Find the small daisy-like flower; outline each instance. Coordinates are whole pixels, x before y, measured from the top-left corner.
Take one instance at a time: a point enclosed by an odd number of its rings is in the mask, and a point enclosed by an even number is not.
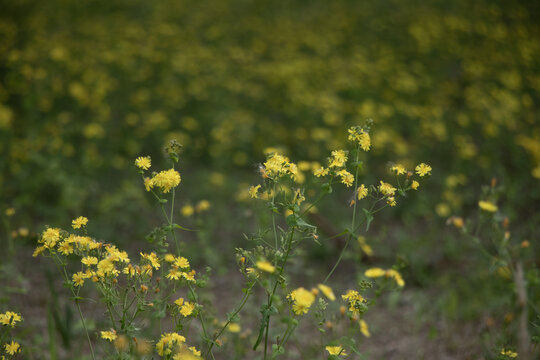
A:
[[[347,355],[345,351],[342,347],[343,346],[326,346],[325,348],[328,352],[330,355],[337,356],[341,355],[345,356]]]
[[[394,196],[395,192],[397,189],[392,186],[391,184],[380,181],[380,184],[378,188],[381,193],[386,196]]]
[[[109,330],[111,331],[101,331],[101,337],[106,340],[110,341],[114,341],[117,337],[116,331],[113,329]]]
[[[80,272],[78,272],[74,274],[73,273],[72,280],[75,286],[79,287],[83,285],[85,280],[85,276],[84,273]]]
[[[358,187],[357,192],[357,196],[359,201],[360,200],[364,198],[368,195],[368,188],[366,188],[364,184],[362,184]]]
[[[144,157],[138,157],[135,161],[135,165],[139,168],[144,170],[148,170],[151,166],[151,158],[148,156]]]
[[[183,269],[189,268],[190,266],[188,259],[187,259],[183,257],[179,257],[175,259],[174,262],[173,266]]]
[[[352,186],[354,182],[354,176],[346,170],[344,169],[343,169],[339,171],[338,170],[337,175],[341,177],[341,182],[344,184],[348,187]]]
[[[395,165],[391,167],[391,170],[396,172],[397,175],[405,174],[406,173],[406,169],[400,164],[395,164]]]
[[[328,175],[329,169],[322,167],[319,168],[314,170],[314,172],[313,172],[316,177],[320,177]]]
[[[261,185],[259,184],[255,186],[251,186],[249,189],[249,194],[251,198],[258,198],[258,191],[261,187]]]
[[[429,175],[432,169],[431,166],[428,165],[424,163],[420,163],[422,164],[417,165],[415,169],[416,173],[420,176],[422,177],[426,175]]]
[[[292,291],[288,296],[288,297],[293,303],[292,309],[295,314],[298,315],[306,314],[311,306],[315,300],[316,296],[311,292],[302,287]]]
[[[11,341],[11,343],[6,343],[4,346],[5,351],[10,355],[14,355],[19,352],[21,351],[21,349],[20,344],[14,341]]]
[[[177,171],[173,169],[168,169],[170,170],[162,171],[157,174],[151,179],[152,185],[161,188],[164,193],[168,193],[171,189],[179,185],[181,181],[181,176]]]
[[[187,317],[191,315],[193,313],[195,306],[193,303],[188,302],[184,302],[180,309],[180,313],[185,317]]]
[[[98,263],[98,259],[95,257],[88,256],[81,259],[81,263],[82,263],[88,266],[92,265],[96,265]]]
[[[88,221],[88,219],[87,218],[83,216],[79,216],[79,217],[75,219],[72,221],[72,225],[73,229],[79,229],[82,227],[87,225]]]
[[[416,190],[418,189],[419,185],[418,181],[414,180],[413,180],[411,184],[411,189]]]
[[[255,265],[256,265],[257,268],[261,270],[269,273],[273,273],[275,270],[275,266],[274,266],[269,262],[265,260],[263,261],[257,261]]]

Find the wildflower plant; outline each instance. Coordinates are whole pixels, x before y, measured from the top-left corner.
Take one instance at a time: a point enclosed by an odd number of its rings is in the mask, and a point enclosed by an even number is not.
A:
[[[504,307],[503,311],[496,310],[506,315],[504,320],[509,331],[502,332],[495,337],[495,343],[490,346],[496,348],[495,354],[498,359],[510,359],[514,358],[531,359],[540,340],[540,310],[537,306],[540,295],[540,278],[537,264],[531,256],[533,246],[524,233],[512,230],[510,218],[499,205],[504,194],[504,188],[497,185],[497,180],[493,177],[490,186],[483,186],[481,197],[477,204],[476,217],[464,218],[460,216],[451,216],[446,223],[459,230],[462,236],[473,244],[485,260],[490,273],[507,289],[499,295],[506,298],[505,303],[511,305]]]
[[[23,319],[19,313],[11,311],[7,311],[0,314],[0,354],[2,354],[1,359],[9,359],[22,351],[21,344],[13,339],[14,338],[10,334],[13,329],[18,326]]]
[[[235,333],[240,331],[240,314],[254,293],[264,294],[264,300],[259,308],[260,320],[250,346],[253,351],[261,351],[263,359],[280,357],[286,353],[286,345],[304,317],[312,314],[321,335],[332,323],[328,318],[347,318],[363,336],[370,337],[369,327],[362,317],[372,304],[366,293],[374,284],[366,279],[384,278],[402,288],[405,283],[398,269],[370,268],[365,273],[366,281],[361,281],[356,289],[348,289],[340,296],[335,294],[329,280],[341,262],[351,242],[357,238],[363,249],[370,249],[360,233],[368,230],[376,214],[386,208],[396,206],[398,199],[419,186],[419,180],[430,173],[431,167],[423,163],[416,167],[416,175],[399,164],[394,165],[395,180],[371,185],[364,184],[360,175],[364,154],[372,148],[370,134],[372,121],[368,120],[365,125],[350,128],[348,138],[353,144],[352,150],[333,150],[324,166],[298,165],[282,154],[271,151],[259,169],[261,182],[248,188],[249,197],[266,205],[266,212],[258,218],[259,231],[246,237],[255,245],[248,249],[238,248],[236,252],[237,263],[244,280],[243,296],[224,321],[220,321],[208,304],[201,302],[197,290],[206,284],[206,278],[192,269],[188,254],[182,254],[177,230],[190,230],[173,221],[177,212],[176,189],[181,183],[181,175],[176,168],[180,158],[181,145],[173,140],[165,151],[172,167],[161,171],[153,171],[150,157],[141,156],[135,160],[144,188],[158,204],[164,223],[153,230],[146,238],[154,248],[130,258],[127,252],[110,243],[97,240],[88,235],[88,219],[81,216],[73,220],[71,230],[47,227],[41,235],[34,256],[42,254],[53,260],[74,300],[94,359],[93,338],[99,337],[101,346],[110,359],[123,359],[132,356],[151,356],[151,346],[163,359],[215,359],[214,353],[223,344],[225,332]],[[288,267],[299,257],[306,241],[320,242],[317,227],[308,221],[308,214],[316,210],[323,198],[331,194],[336,186],[342,186],[354,195],[347,205],[352,209],[350,225],[339,234],[347,239],[335,263],[326,276],[316,284],[294,284]],[[107,322],[97,334],[90,334],[79,303],[85,300],[82,290],[89,283],[93,283],[105,308]],[[332,358],[344,357],[349,352],[358,353],[353,336],[339,339],[322,339],[319,350]],[[319,192],[308,191],[303,187],[309,168],[317,180]],[[210,204],[201,201],[190,213],[206,211]],[[188,331],[194,327],[198,329],[198,338]],[[188,212],[185,203],[180,211],[185,217]],[[269,217],[269,229],[262,226]]]

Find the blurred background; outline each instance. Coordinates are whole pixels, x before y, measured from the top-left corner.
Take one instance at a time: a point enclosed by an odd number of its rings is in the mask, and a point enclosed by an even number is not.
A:
[[[252,206],[245,203],[248,187],[258,181],[257,164],[265,160],[264,149],[277,148],[295,161],[324,161],[331,150],[345,147],[347,128],[373,118],[372,143],[363,176],[371,183],[387,175],[390,160],[412,167],[423,161],[433,166],[433,175],[419,193],[384,214],[366,236],[380,262],[402,260],[408,289],[403,292],[407,310],[395,307],[387,313],[396,318],[404,317],[415,335],[405,344],[374,335],[373,349],[388,344],[394,353],[374,352],[385,359],[401,353],[422,358],[417,351],[432,351],[439,359],[489,355],[500,334],[513,335],[512,284],[501,280],[471,245],[445,224],[450,216],[475,217],[484,186],[494,183],[499,190],[499,209],[509,218],[515,242],[530,241],[530,254],[538,253],[540,218],[540,34],[538,1],[439,0],[329,1],[219,1],[125,0],[51,1],[0,0],[0,203],[3,209],[13,208],[17,212],[3,223],[2,238],[14,237],[18,254],[31,253],[36,234],[47,224],[66,227],[78,215],[88,216],[92,235],[137,250],[158,219],[157,209],[143,188],[133,162],[137,156],[150,155],[156,168],[167,167],[161,150],[172,138],[184,145],[180,166],[182,177],[179,212],[183,226],[205,229],[202,234],[184,234],[187,249],[203,238],[206,250],[194,253],[196,265],[211,264],[219,274],[234,268],[233,249],[243,243],[242,233],[254,230]],[[328,242],[310,252],[313,261],[329,261],[339,250],[339,243]],[[320,207],[330,209],[348,203],[345,192]],[[29,291],[28,278],[12,285],[19,292]],[[340,209],[330,221],[340,232],[342,219]],[[204,213],[195,210],[202,199],[211,203]],[[10,289],[1,294],[3,302],[10,302]],[[381,318],[379,330],[392,320]],[[538,281],[536,269],[530,276],[530,282]],[[19,267],[29,265],[21,254]],[[530,264],[538,264],[538,256],[529,258]]]

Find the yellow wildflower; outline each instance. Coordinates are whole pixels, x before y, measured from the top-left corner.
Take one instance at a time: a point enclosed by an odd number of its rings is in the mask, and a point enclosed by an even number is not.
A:
[[[84,278],[84,273],[80,272],[76,272],[78,273],[74,273],[72,277],[72,282],[73,280],[74,285],[79,287],[83,285],[85,277]]]
[[[496,212],[498,209],[497,205],[489,201],[480,201],[479,200],[478,205],[482,210],[489,212]]]
[[[363,320],[361,320],[359,321],[360,325],[360,328],[361,332],[364,336],[369,338],[371,336],[369,330],[367,323]]]
[[[160,264],[157,255],[153,252],[149,254],[144,253],[140,253],[141,257],[150,261],[152,267],[157,270],[158,269],[160,268]]]
[[[338,170],[337,175],[341,177],[341,182],[344,184],[348,187],[352,186],[354,182],[354,176],[346,170],[344,169],[343,169],[339,171]]]
[[[182,336],[176,333],[165,333],[161,335],[161,338],[156,345],[156,350],[160,356],[169,355],[175,347],[175,345],[180,345],[186,341],[185,337]]]
[[[392,186],[391,184],[387,183],[386,183],[381,180],[378,188],[381,193],[386,196],[394,196],[395,192],[397,189]]]
[[[413,180],[411,184],[411,189],[416,190],[418,189],[419,185],[418,181],[414,180]]]
[[[360,200],[364,198],[368,195],[368,188],[366,188],[364,184],[362,184],[358,187],[357,192],[357,196],[358,200]]]
[[[400,164],[395,164],[395,165],[391,167],[391,170],[396,172],[397,175],[405,174],[406,173],[406,169]]]
[[[78,229],[82,227],[87,225],[88,221],[88,219],[87,218],[83,216],[79,216],[79,217],[75,219],[72,221],[72,225],[73,229]]]
[[[151,180],[153,185],[161,188],[164,193],[168,193],[171,189],[179,185],[181,181],[181,176],[177,171],[173,169],[162,171],[155,175]]]
[[[92,265],[96,265],[98,263],[98,259],[95,257],[88,256],[83,258],[82,257],[81,262],[84,264],[88,266]]]
[[[180,313],[185,317],[187,317],[191,315],[193,313],[195,306],[193,303],[188,302],[184,302],[180,309]]]
[[[417,165],[415,169],[416,173],[420,176],[422,177],[426,175],[429,175],[432,169],[430,166],[424,163],[420,163],[422,164]]]
[[[375,278],[384,276],[386,273],[387,272],[383,269],[379,268],[371,268],[367,270],[366,270],[364,274],[366,277],[371,278]]]
[[[60,229],[54,228],[47,228],[43,233],[41,242],[44,243],[44,246],[49,249],[52,249],[60,239]]]
[[[176,258],[173,264],[174,267],[184,269],[189,268],[190,266],[188,259],[187,259],[183,257],[180,257]]]
[[[503,355],[512,358],[517,358],[518,355],[519,354],[510,350],[501,349],[501,355]]]
[[[347,160],[348,159],[347,154],[344,150],[335,150],[331,153],[332,157],[329,166],[331,168],[335,167],[339,168],[344,166]]]
[[[261,185],[259,184],[255,186],[251,186],[249,189],[249,194],[251,198],[258,198],[258,191],[261,187]]]
[[[4,346],[5,351],[10,355],[14,355],[20,351],[21,351],[21,349],[20,344],[14,341],[11,341],[11,343],[6,343]]]
[[[343,346],[326,346],[325,348],[328,352],[330,355],[337,356],[341,355],[345,356],[347,355],[345,351],[342,347]]]
[[[302,287],[292,291],[287,297],[294,302],[292,308],[294,313],[298,315],[305,314],[309,311],[310,306],[312,305],[315,300],[315,295],[311,292]]]
[[[322,167],[319,168],[314,170],[314,172],[313,172],[316,177],[320,177],[328,175],[329,169]]]
[[[135,165],[139,168],[144,170],[148,170],[151,166],[151,158],[148,156],[144,157],[138,157],[135,161]]]
[[[67,241],[62,241],[58,246],[58,248],[59,252],[66,256],[73,253],[74,250],[70,243]]]
[[[172,268],[171,270],[170,268],[168,275],[167,273],[166,278],[175,280],[179,280],[181,277],[182,276],[180,270],[179,272],[176,268]]]
[[[109,330],[111,331],[101,331],[101,336],[103,339],[111,341],[111,342],[114,341],[117,337],[116,331],[113,329]]]
[[[396,201],[394,196],[391,196],[387,198],[387,204],[391,206],[391,207],[396,206]]]
[[[9,217],[14,216],[16,212],[14,208],[7,208],[5,211],[5,215]]]
[[[331,287],[328,286],[323,284],[318,284],[318,287],[322,292],[329,300],[334,301],[336,298],[334,293]]]
[[[144,178],[144,183],[145,189],[146,191],[150,191],[154,185],[151,179],[147,177]]]
[[[188,205],[183,206],[181,209],[181,214],[186,217],[189,217],[193,215],[195,210],[194,207],[188,204]]]
[[[20,314],[14,312],[8,311],[0,315],[0,324],[9,326],[14,327],[16,326],[16,323],[22,321]]]
[[[365,237],[360,235],[357,239],[359,245],[362,250],[367,256],[371,256],[373,255],[373,251],[370,245],[367,244]]]
[[[240,324],[236,323],[230,323],[228,326],[227,330],[232,333],[239,333],[241,331],[241,327]]]
[[[269,262],[265,260],[263,261],[257,261],[255,265],[259,269],[266,272],[273,273],[275,270],[275,266],[274,266]]]
[[[34,257],[36,257],[42,253],[46,250],[46,247],[44,246],[41,246],[37,247],[34,251],[32,255]]]
[[[196,206],[196,211],[199,212],[203,212],[209,209],[210,207],[210,202],[207,200],[200,200]]]

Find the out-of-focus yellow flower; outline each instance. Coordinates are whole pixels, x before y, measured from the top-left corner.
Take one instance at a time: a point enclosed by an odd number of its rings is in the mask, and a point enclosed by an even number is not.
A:
[[[343,150],[335,150],[330,154],[332,155],[329,166],[331,168],[339,168],[344,166],[348,158],[347,156],[347,152]]]
[[[259,184],[255,186],[251,186],[248,191],[251,198],[257,198],[258,196],[258,191],[261,187],[261,185]]]
[[[101,331],[101,337],[106,340],[110,341],[114,341],[117,337],[116,331],[113,329],[109,330],[111,331]]]
[[[415,180],[413,180],[411,184],[411,189],[416,190],[417,190],[419,186],[419,182]]]
[[[488,212],[496,212],[498,209],[497,205],[489,201],[480,201],[479,200],[478,205],[480,208],[481,209]]]
[[[11,343],[6,343],[4,346],[5,351],[10,355],[14,355],[19,352],[21,351],[21,349],[20,344],[14,341],[11,341]]]
[[[274,266],[269,262],[265,260],[263,261],[257,261],[255,265],[256,265],[257,268],[261,270],[269,273],[273,273],[275,270],[275,266]]]
[[[195,210],[192,205],[184,205],[181,209],[181,214],[186,217],[189,217],[193,215]]]
[[[322,167],[319,168],[315,169],[313,172],[316,177],[320,177],[328,175],[329,169]]]
[[[311,292],[302,287],[294,290],[287,296],[293,303],[292,309],[295,314],[299,315],[306,314],[311,306],[315,300],[315,295]]]
[[[395,164],[395,165],[391,167],[391,170],[396,172],[397,175],[405,174],[407,172],[405,168],[400,164]]]
[[[360,235],[357,239],[359,245],[362,250],[367,256],[371,256],[373,255],[373,251],[370,245],[367,244],[365,237]]]
[[[14,216],[16,212],[14,208],[7,208],[5,211],[5,215],[9,217]]]
[[[358,200],[360,200],[364,198],[368,195],[368,188],[366,188],[364,184],[362,184],[358,187],[357,192],[357,196]]]
[[[361,332],[364,336],[369,338],[371,336],[369,330],[369,328],[366,322],[362,319],[359,321],[360,327]]]
[[[237,323],[230,323],[227,328],[228,331],[232,333],[239,333],[241,330],[241,326]]]
[[[341,182],[344,184],[348,187],[352,186],[354,182],[354,176],[346,170],[344,169],[343,169],[339,171],[338,170],[337,175],[341,177]]]
[[[341,347],[343,346],[326,346],[325,348],[328,352],[331,355],[336,356],[343,355],[341,356],[345,356],[347,355],[346,351]]]
[[[328,286],[323,284],[318,284],[318,287],[321,291],[329,300],[334,301],[336,298],[334,293],[331,287]]]
[[[381,193],[386,196],[394,196],[395,193],[397,189],[392,186],[391,184],[387,183],[386,183],[381,180],[378,188]]]
[[[207,200],[202,200],[198,202],[195,208],[198,213],[203,212],[209,209],[210,207],[210,202]]]

